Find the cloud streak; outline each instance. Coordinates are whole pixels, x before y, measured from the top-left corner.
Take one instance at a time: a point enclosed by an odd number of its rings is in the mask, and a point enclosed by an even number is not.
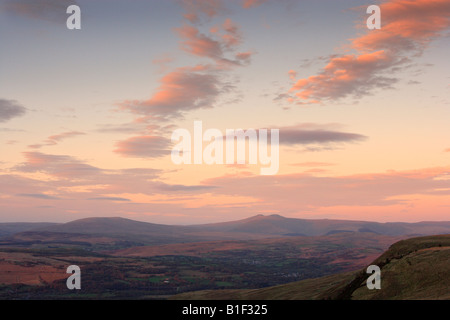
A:
[[[285,127],[281,127],[279,132],[280,136],[280,144],[285,145],[310,144],[322,144],[345,143],[350,143],[362,141],[367,139],[367,137],[363,135],[355,133],[343,132],[329,129],[326,125],[308,124],[300,124],[300,125]]]
[[[118,197],[97,197],[93,198],[89,198],[88,200],[92,200],[109,201],[113,201],[126,202],[131,201],[130,199]]]
[[[59,198],[45,194],[17,194],[17,196],[24,197],[34,198],[38,199],[51,200],[58,200]]]

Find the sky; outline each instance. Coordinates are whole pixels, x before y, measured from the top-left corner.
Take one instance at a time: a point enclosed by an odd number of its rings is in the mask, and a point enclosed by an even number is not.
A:
[[[46,221],[65,222],[88,217],[120,217],[149,222],[171,224],[197,224],[242,219],[258,214],[310,219],[342,219],[386,222],[399,221],[409,222],[450,220],[450,40],[450,2],[443,0],[338,1],[332,0],[170,0],[164,1],[0,0],[0,222]],[[227,129],[279,130],[279,164],[277,174],[261,175],[262,162],[250,163],[248,153],[245,164],[175,164],[170,156],[177,142],[171,139],[174,131],[181,128],[193,135],[196,122],[225,136]],[[81,10],[81,29],[68,30],[66,8],[76,4]],[[381,29],[368,29],[366,22],[370,15],[366,11],[369,5],[378,5],[381,12]]]

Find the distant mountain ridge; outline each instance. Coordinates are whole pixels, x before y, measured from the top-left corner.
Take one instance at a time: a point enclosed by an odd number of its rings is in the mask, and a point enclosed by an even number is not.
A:
[[[75,241],[88,242],[95,238],[102,237],[111,241],[131,241],[130,245],[149,245],[204,241],[227,240],[244,240],[292,236],[320,236],[346,232],[368,232],[381,235],[396,236],[420,236],[438,234],[450,234],[450,221],[434,222],[402,223],[404,222],[385,223],[347,220],[309,219],[288,218],[278,215],[257,215],[246,219],[226,222],[184,226],[159,224],[144,222],[118,217],[100,217],[79,219],[67,223],[55,224],[46,223],[31,225],[18,225],[14,228],[9,224],[0,224],[0,243],[19,241],[26,243],[33,243],[33,241],[45,242],[47,238],[56,243],[60,237],[65,242]]]
[[[34,229],[33,231],[45,231],[56,232],[71,233],[94,234],[127,234],[131,233],[136,234],[145,234],[150,232],[155,233],[164,233],[164,234],[176,232],[181,232],[185,231],[185,227],[151,223],[138,221],[119,217],[94,217],[92,218],[85,218],[61,224],[52,225]]]
[[[190,227],[203,230],[227,232],[262,233],[270,235],[302,234],[306,236],[312,236],[323,235],[341,232],[370,232],[387,235],[417,235],[440,234],[450,233],[450,221],[436,222],[420,222],[416,223],[394,222],[389,222],[385,223],[362,221],[344,220],[316,219],[308,219],[288,218],[278,215],[271,215],[267,216],[261,215],[257,215],[246,219],[221,223],[195,225]]]

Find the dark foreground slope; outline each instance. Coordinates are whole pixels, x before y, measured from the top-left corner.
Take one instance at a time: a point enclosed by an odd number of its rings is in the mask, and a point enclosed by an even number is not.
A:
[[[359,271],[328,276],[315,279],[310,279],[267,288],[250,290],[212,290],[184,293],[172,297],[172,299],[223,300],[284,300],[357,299],[400,299],[404,300],[417,299],[450,299],[450,235],[440,235],[415,238],[400,241],[394,244],[383,254],[370,264],[378,265],[381,269],[381,290],[369,290],[366,285],[367,278],[371,275],[366,273],[366,268]]]

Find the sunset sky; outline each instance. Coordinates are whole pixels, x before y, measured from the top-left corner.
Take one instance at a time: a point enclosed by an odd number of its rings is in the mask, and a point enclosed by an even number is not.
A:
[[[450,0],[339,1],[271,0],[112,0],[108,1],[66,0],[0,0],[0,222],[27,221],[65,222],[81,218],[118,216],[148,222],[174,224],[207,223],[240,219],[259,214],[278,214],[288,217],[315,219],[340,219],[407,222],[450,220]],[[260,175],[261,165],[176,165],[171,161],[172,132],[180,127],[193,133],[194,121],[202,121],[204,129],[280,129],[279,172],[275,175]],[[66,29],[67,7],[74,4],[81,8],[81,30]],[[381,30],[369,30],[366,25],[368,6],[373,4],[381,7]]]

